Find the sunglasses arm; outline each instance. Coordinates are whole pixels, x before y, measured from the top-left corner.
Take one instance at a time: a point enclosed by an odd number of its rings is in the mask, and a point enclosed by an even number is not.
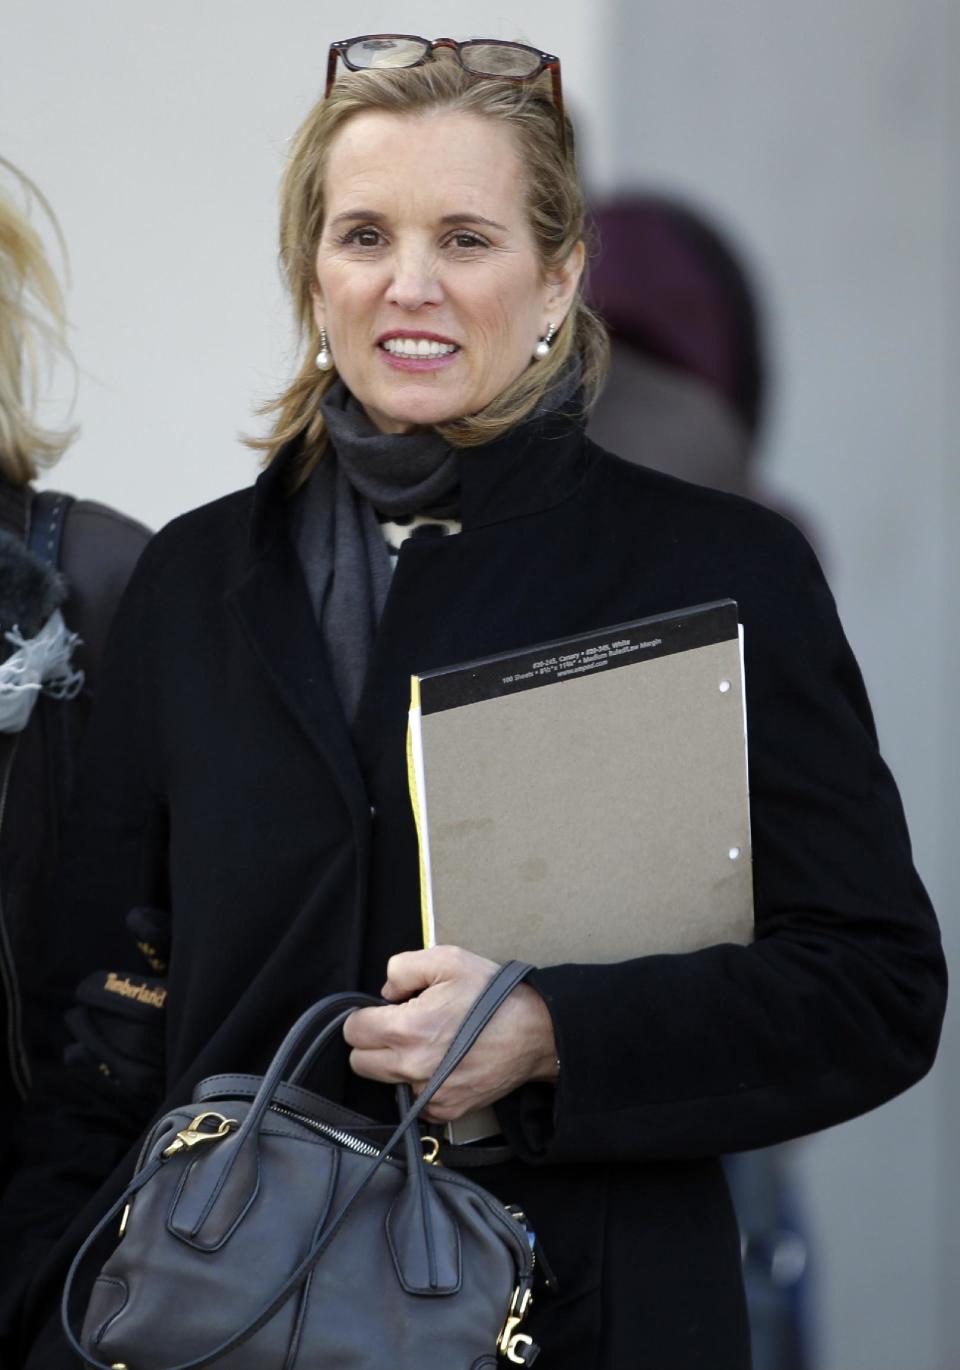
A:
[[[331,45],[328,55],[328,59],[325,92],[325,99],[329,97],[335,78],[339,51],[336,46]]]

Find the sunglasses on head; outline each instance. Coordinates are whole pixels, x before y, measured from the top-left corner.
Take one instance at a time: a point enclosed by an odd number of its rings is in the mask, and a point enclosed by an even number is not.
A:
[[[338,59],[351,71],[416,67],[430,60],[436,48],[450,51],[463,69],[473,76],[526,82],[535,80],[545,71],[550,72],[553,100],[558,112],[562,147],[566,151],[565,125],[559,59],[525,44],[493,39],[477,39],[460,42],[447,38],[431,40],[412,35],[394,34],[377,34],[360,36],[331,43],[329,50],[325,98],[329,95],[334,84]]]

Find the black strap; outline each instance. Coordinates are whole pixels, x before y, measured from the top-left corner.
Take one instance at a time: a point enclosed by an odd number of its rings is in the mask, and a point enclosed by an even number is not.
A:
[[[36,493],[32,499],[30,511],[30,523],[27,545],[30,552],[54,570],[60,570],[63,533],[67,514],[74,501],[72,496],[57,491],[42,491]]]
[[[532,966],[512,960],[498,970],[470,1008],[440,1063],[418,1098],[405,1110],[395,1130],[362,1178],[357,1182],[303,1260],[249,1323],[208,1353],[167,1370],[202,1370],[253,1337],[283,1306],[309,1274],[342,1227],[351,1208],[398,1143],[412,1128],[417,1118],[469,1050],[508,995],[528,974]],[[341,1009],[321,1034],[326,1041],[355,1009],[357,999],[369,1000],[369,996],[344,994],[330,996],[307,1010],[288,1032],[268,1071],[255,1102],[242,1127],[246,1127],[252,1114],[262,1118],[274,1089],[303,1038],[305,1028],[316,1024],[327,1012],[339,1009],[345,1000],[352,1001],[349,1007]],[[69,1303],[78,1270],[94,1244],[122,1210],[126,1203],[149,1181],[165,1161],[160,1154],[139,1173],[85,1241],[70,1266],[61,1301],[61,1321],[70,1346],[92,1370],[113,1370],[106,1363],[94,1359],[82,1346],[71,1325]]]

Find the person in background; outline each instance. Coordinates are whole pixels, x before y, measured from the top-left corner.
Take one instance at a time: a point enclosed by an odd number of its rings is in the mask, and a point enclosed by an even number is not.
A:
[[[40,984],[57,951],[49,942],[49,879],[57,859],[64,813],[99,674],[101,653],[118,600],[150,533],[142,525],[101,504],[33,487],[38,474],[56,463],[75,431],[50,432],[36,417],[47,363],[66,349],[64,308],[60,284],[29,214],[31,203],[40,209],[63,246],[56,220],[41,192],[15,167],[0,157],[0,629],[0,1020],[3,1024],[3,1051],[0,1066],[0,1189],[14,1164],[11,1142],[15,1120],[36,1073],[57,1062],[67,1040],[62,1005],[49,1005]]]
[[[590,299],[608,326],[612,347],[609,380],[590,420],[589,433],[597,442],[655,469],[714,488],[757,497],[759,485],[755,462],[768,394],[768,372],[761,305],[747,266],[734,244],[699,210],[667,195],[635,192],[595,206],[592,213],[599,246],[590,273]]]
[[[770,372],[762,305],[755,281],[738,245],[703,211],[668,195],[650,190],[624,194],[592,209],[598,240],[590,281],[591,298],[612,335],[609,379],[591,415],[588,432],[596,441],[654,469],[713,488],[749,496],[786,513],[809,534],[809,519],[787,510],[769,490],[758,467],[762,430],[768,404]],[[809,1248],[786,1146],[727,1156],[725,1166],[740,1224],[754,1370],[804,1370],[809,1363],[810,1318]]]

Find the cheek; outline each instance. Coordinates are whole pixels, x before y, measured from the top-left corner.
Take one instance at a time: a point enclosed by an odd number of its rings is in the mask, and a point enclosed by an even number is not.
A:
[[[498,312],[496,346],[500,355],[495,360],[503,370],[508,370],[512,373],[523,366],[530,358],[539,335],[539,311],[527,301],[512,299],[508,296],[502,309]]]
[[[495,292],[485,298],[475,313],[479,329],[491,346],[504,354],[504,359],[532,350],[539,333],[542,306],[537,292],[531,289],[525,281],[504,281]]]
[[[327,261],[318,265],[317,276],[322,307],[328,329],[334,329],[342,335],[361,323],[368,312],[372,286],[367,274],[351,271],[339,263]]]

